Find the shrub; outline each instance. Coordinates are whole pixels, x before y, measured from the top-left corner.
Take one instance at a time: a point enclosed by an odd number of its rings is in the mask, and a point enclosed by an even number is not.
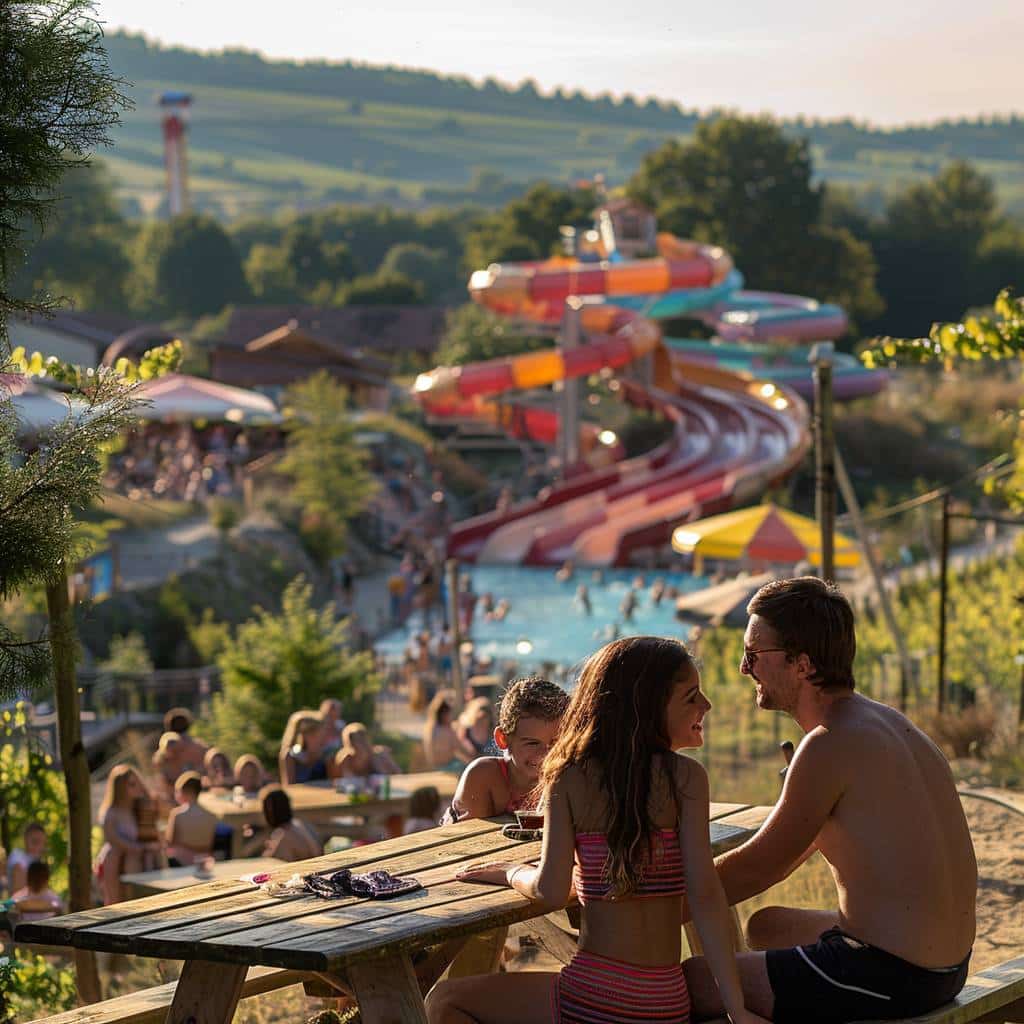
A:
[[[210,523],[218,532],[223,542],[232,528],[238,524],[242,517],[242,510],[240,504],[233,499],[222,497],[213,497],[208,504],[208,514]]]
[[[349,650],[347,623],[336,619],[332,603],[318,610],[312,606],[312,588],[300,575],[285,588],[280,615],[257,607],[254,618],[242,624],[216,660],[221,671],[222,691],[214,696],[210,721],[203,723],[204,736],[233,755],[253,752],[267,763],[276,763],[280,740],[289,715],[300,708],[315,708],[327,696],[342,700],[346,718],[372,722],[374,694],[380,685],[370,653]]]
[[[996,732],[997,716],[993,707],[974,705],[963,709],[930,714],[922,720],[922,727],[947,754],[955,758],[983,757],[995,738]]]
[[[19,961],[0,958],[0,1024],[21,1020],[31,1020],[61,1011],[72,1009],[78,1003],[74,972],[68,967],[50,963],[42,956],[36,955]]]

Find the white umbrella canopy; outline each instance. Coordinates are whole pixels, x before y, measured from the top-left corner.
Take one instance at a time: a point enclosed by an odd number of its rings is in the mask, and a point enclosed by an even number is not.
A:
[[[200,420],[241,424],[276,424],[283,420],[272,400],[256,392],[184,374],[171,373],[143,384],[137,394],[146,401],[136,412],[140,419],[167,422],[191,422]]]
[[[60,393],[52,390],[21,374],[0,374],[0,401],[10,400],[16,418],[19,424],[19,432],[26,434],[48,429],[61,422],[75,411],[75,403]]]

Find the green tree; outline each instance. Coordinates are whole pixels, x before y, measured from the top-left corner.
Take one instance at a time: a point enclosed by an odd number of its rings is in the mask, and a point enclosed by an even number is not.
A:
[[[367,471],[365,452],[355,443],[355,429],[350,416],[346,390],[325,371],[321,371],[290,387],[285,400],[288,428],[286,451],[279,465],[279,471],[293,482],[287,501],[298,513],[300,534],[313,556],[322,566],[345,551],[348,522],[364,510],[375,489],[374,477]]]
[[[993,284],[983,265],[982,248],[988,236],[1001,225],[992,181],[967,162],[954,161],[930,181],[913,185],[889,202],[885,217],[872,242],[879,264],[878,284],[888,303],[884,324],[887,333],[910,334],[932,320],[955,320],[969,307],[985,301],[1007,278]]]
[[[853,318],[876,316],[882,307],[874,285],[875,265],[869,248],[844,229],[831,226],[823,218],[823,187],[813,183],[813,169],[808,140],[791,138],[772,119],[730,116],[700,123],[692,141],[673,140],[646,156],[628,186],[628,193],[654,210],[662,230],[726,247],[752,287],[808,294],[822,300],[843,302]]]
[[[318,292],[333,293],[340,283],[350,280],[356,273],[356,266],[349,247],[343,242],[326,242],[319,231],[306,222],[297,222],[287,228],[279,244],[256,243],[251,249],[245,263],[245,276],[255,296],[266,303],[312,301]]]
[[[111,74],[102,42],[102,30],[93,16],[94,4],[88,0],[9,0],[0,7],[0,256],[0,349],[7,346],[6,318],[13,311],[41,311],[50,307],[54,300],[30,294],[15,295],[11,290],[11,277],[27,256],[29,225],[44,226],[51,211],[57,189],[67,169],[85,164],[95,146],[109,144],[109,128],[119,121],[119,112],[128,103],[121,91],[124,81]]]
[[[244,274],[248,285],[255,299],[263,304],[285,304],[299,300],[292,270],[285,251],[282,246],[263,243],[257,243],[252,246],[245,261]]]
[[[160,315],[194,317],[217,312],[230,303],[244,300],[249,294],[239,255],[231,239],[218,222],[208,215],[188,212],[169,221],[153,223],[142,233],[137,248],[138,272],[133,284],[135,306]]]
[[[154,666],[144,638],[138,631],[132,631],[126,634],[114,636],[111,640],[109,652],[107,658],[100,662],[99,667],[105,672],[113,674],[144,676],[153,673]]]
[[[435,302],[443,301],[457,289],[462,289],[463,282],[456,280],[455,263],[444,250],[428,247],[418,242],[404,242],[391,247],[381,264],[378,273],[383,275],[400,274],[421,285],[426,297]]]
[[[48,646],[19,640],[0,627],[0,692],[37,682],[49,654],[58,715],[58,733],[67,797],[69,900],[72,911],[85,910],[90,904],[91,823],[88,766],[81,741],[79,704],[74,671],[76,644],[68,598],[67,573],[77,542],[72,526],[73,514],[91,504],[99,490],[100,450],[126,426],[135,403],[131,391],[116,373],[80,374],[51,363],[50,368],[83,396],[83,407],[40,439],[34,452],[24,451],[9,400],[0,401],[0,596],[39,583],[45,584],[49,625]],[[109,142],[108,132],[125,103],[120,81],[110,73],[92,3],[87,0],[9,0],[0,7],[0,369],[11,370],[6,321],[10,312],[48,309],[52,301],[11,292],[11,275],[24,258],[26,223],[44,224],[58,184],[68,168],[86,162],[93,147]],[[95,957],[81,950],[75,957],[78,992],[85,1003],[101,997]],[[42,373],[42,359],[34,357],[27,369]]]
[[[212,742],[235,755],[253,752],[269,765],[276,765],[281,738],[290,713],[303,708],[316,708],[326,696],[341,699],[347,717],[372,718],[372,698],[379,686],[370,652],[352,652],[348,646],[347,622],[336,619],[332,603],[318,610],[312,606],[312,588],[300,575],[285,588],[280,615],[256,608],[253,618],[239,626],[218,657],[222,689],[213,699],[210,717],[203,730]]]
[[[125,220],[117,206],[112,178],[104,166],[96,164],[69,168],[61,182],[61,197],[55,205],[52,218],[34,241],[25,264],[15,278],[16,285],[27,293],[60,295],[78,308],[112,310],[127,308],[127,285],[132,267],[128,247],[135,231]]]
[[[544,181],[534,185],[522,196],[511,201],[500,211],[481,220],[467,232],[465,247],[466,268],[470,270],[482,269],[491,263],[547,258],[558,245],[560,225],[590,222],[596,201],[592,190],[559,188]]]
[[[372,275],[362,275],[345,284],[338,291],[337,296],[339,305],[415,305],[422,304],[424,300],[424,288],[419,282],[413,280],[404,274],[393,272],[379,272]]]
[[[552,339],[520,333],[510,326],[508,320],[474,303],[467,303],[447,313],[445,327],[441,343],[435,354],[436,364],[444,366],[454,366],[506,356],[550,346]]]

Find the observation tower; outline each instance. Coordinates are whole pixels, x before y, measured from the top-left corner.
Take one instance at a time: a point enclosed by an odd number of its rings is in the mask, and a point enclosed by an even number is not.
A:
[[[191,94],[175,91],[161,94],[158,101],[162,111],[161,118],[169,211],[172,217],[188,210],[188,177],[186,135],[188,119],[192,101]]]

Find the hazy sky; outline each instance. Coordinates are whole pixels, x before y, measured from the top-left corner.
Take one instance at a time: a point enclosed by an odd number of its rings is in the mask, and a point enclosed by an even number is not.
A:
[[[1019,60],[1024,29],[1024,0],[710,0],[439,0],[291,0],[275,3],[228,0],[98,0],[98,12],[109,30],[123,27],[166,42],[204,49],[243,47],[281,58],[318,58],[395,64],[516,82],[532,76],[544,90],[558,86],[676,99],[688,108],[723,106],[782,115],[851,116],[881,124],[1024,111],[1024,71]]]

